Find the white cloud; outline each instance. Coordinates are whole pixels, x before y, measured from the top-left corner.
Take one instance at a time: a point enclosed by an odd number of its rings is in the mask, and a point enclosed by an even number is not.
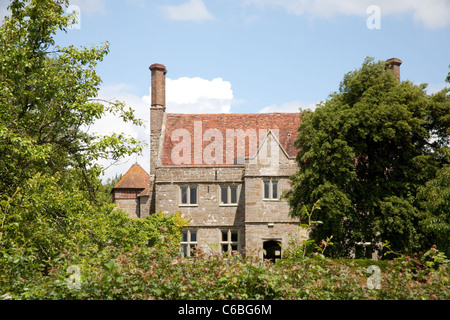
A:
[[[220,78],[209,80],[198,77],[192,78],[182,77],[174,80],[166,77],[166,111],[172,113],[226,113],[230,112],[231,106],[233,99],[233,93],[231,87],[231,83]],[[149,106],[152,103],[150,95],[143,98]]]
[[[208,10],[202,0],[190,0],[186,3],[181,5],[175,6],[174,5],[166,6],[161,7],[166,14],[168,18],[172,20],[185,21],[189,21],[200,22],[208,20],[213,20],[214,18],[212,14]]]
[[[131,107],[134,110],[136,117],[142,119],[146,127],[145,130],[149,132],[148,126],[149,120],[149,105],[147,105],[143,98],[140,98],[134,94],[132,94],[133,88],[125,84],[117,84],[119,85],[103,86],[100,90],[98,96],[100,99],[107,100],[117,100],[125,102],[127,106]],[[99,125],[95,127],[96,132],[103,134],[108,134],[114,132],[118,132],[118,130],[135,138],[139,138],[142,133],[137,131],[137,127],[131,124],[125,123],[118,117],[113,115],[109,115],[97,121]],[[144,131],[141,127],[139,130]]]
[[[428,28],[436,28],[445,27],[450,24],[450,1],[446,0],[429,0],[425,1],[421,0],[348,0],[344,1],[340,0],[243,0],[245,5],[254,5],[262,9],[272,6],[278,6],[284,8],[289,14],[300,15],[306,14],[314,18],[320,17],[323,18],[328,18],[340,15],[355,15],[364,17],[368,17],[367,8],[371,5],[376,5],[380,7],[381,15],[391,15],[398,16],[406,14],[412,14],[413,18],[417,21],[424,24]]]
[[[86,15],[91,16],[97,13],[106,13],[106,9],[105,0],[71,0],[69,1],[70,5],[75,5],[79,7],[81,15]]]
[[[273,104],[264,108],[259,111],[261,113],[285,112],[290,112],[295,113],[300,111],[300,109],[304,110],[307,109],[314,110],[316,106],[316,103],[307,103],[299,101],[292,101],[290,102],[284,103],[280,105]]]
[[[120,163],[110,166],[105,174],[105,179],[113,177],[117,174],[124,174],[136,160],[148,173],[150,165],[150,154],[149,145],[150,129],[149,121],[150,117],[151,95],[140,97],[133,93],[134,88],[126,84],[116,84],[118,85],[103,86],[99,92],[98,98],[106,100],[116,100],[123,101],[134,110],[136,116],[144,121],[145,128],[135,126],[131,124],[123,122],[119,117],[109,114],[99,120],[90,128],[89,132],[105,135],[113,133],[123,133],[141,141],[145,141],[148,145],[144,150],[142,155],[137,157],[135,155],[121,159]],[[172,113],[226,113],[230,112],[233,95],[230,82],[217,78],[212,80],[208,80],[197,77],[193,78],[182,77],[174,80],[166,77],[166,111]],[[106,167],[111,165],[111,161],[103,161],[99,163]]]
[[[119,116],[109,114],[98,120],[91,127],[89,131],[96,134],[105,135],[115,133],[123,133],[136,139],[145,142],[149,145],[149,136],[150,132],[149,123],[150,106],[143,97],[139,97],[133,93],[133,88],[125,84],[117,84],[119,85],[104,86],[99,90],[98,98],[106,100],[118,100],[123,102],[134,110],[135,116],[144,121],[144,127],[139,127],[129,123],[125,123]],[[113,177],[117,174],[124,174],[130,167],[133,163],[138,162],[148,173],[150,165],[150,156],[148,145],[143,151],[142,155],[138,156],[134,155],[121,159],[118,163],[112,165],[111,161],[105,160],[98,162],[105,167],[109,167],[105,173],[105,179]]]

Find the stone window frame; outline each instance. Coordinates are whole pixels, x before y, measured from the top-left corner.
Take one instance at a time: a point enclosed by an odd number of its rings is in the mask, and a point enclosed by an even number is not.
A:
[[[222,253],[230,253],[234,251],[238,253],[240,245],[240,240],[239,231],[236,229],[221,229],[220,248],[220,249]],[[226,238],[224,241],[223,235],[224,237],[225,231],[226,233]],[[233,239],[233,235],[236,235],[236,239],[234,241]],[[225,252],[224,247],[225,245],[227,249]]]
[[[188,257],[193,256],[193,249],[198,246],[198,230],[185,229],[182,234],[182,238],[180,242],[180,251],[182,256],[184,257]],[[195,239],[193,239],[192,235],[195,235]],[[186,239],[185,237],[186,234]],[[183,249],[186,248],[185,250]]]
[[[240,186],[236,184],[223,184],[218,186],[218,192],[219,206],[237,206],[239,202],[239,200]],[[222,200],[222,188],[223,188],[226,187],[227,189],[227,197],[229,201],[226,203],[225,204]],[[236,188],[236,202],[228,202],[231,201],[231,188],[234,188],[232,187]]]
[[[280,201],[280,194],[279,179],[278,179],[267,178],[262,180],[262,197],[264,201]],[[269,191],[268,189],[269,197],[266,197],[266,189],[265,187],[267,181],[269,185]],[[276,183],[276,197],[273,196],[274,188],[274,183]]]
[[[179,188],[179,206],[189,207],[194,207],[198,206],[199,194],[199,189],[198,185],[186,184],[184,185],[180,185]],[[182,190],[183,188],[187,188],[187,203],[182,203]],[[195,203],[191,203],[191,188],[195,188],[196,190],[196,198]]]

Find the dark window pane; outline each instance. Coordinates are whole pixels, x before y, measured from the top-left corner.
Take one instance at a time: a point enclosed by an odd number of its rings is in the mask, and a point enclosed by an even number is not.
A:
[[[187,245],[182,245],[181,248],[181,250],[184,258],[185,257],[187,256]]]
[[[181,190],[181,202],[182,204],[186,204],[188,203],[187,198],[187,187],[182,187]]]
[[[228,241],[228,238],[227,231],[222,231],[222,241]]]
[[[269,181],[264,181],[264,198],[267,198],[265,199],[269,198]]]
[[[183,231],[182,238],[182,242],[187,242],[187,231],[185,231],[184,233]]]
[[[228,203],[228,188],[226,187],[221,187],[221,202],[225,204]]]
[[[192,230],[190,234],[191,236],[191,242],[196,242],[197,241],[196,232],[192,232]]]
[[[228,252],[228,244],[223,244],[222,247],[222,252]]]
[[[276,199],[278,198],[277,181],[273,181],[272,183],[273,193],[273,197],[271,198]]]
[[[232,251],[237,251],[237,245],[232,245],[231,247]]]
[[[237,203],[237,187],[230,187],[230,191],[231,195],[230,194],[231,199],[230,203]]]
[[[233,242],[237,242],[238,240],[238,233],[236,232],[232,232],[231,235],[231,241]]]
[[[190,190],[190,204],[197,204],[197,188],[195,187],[191,187]]]

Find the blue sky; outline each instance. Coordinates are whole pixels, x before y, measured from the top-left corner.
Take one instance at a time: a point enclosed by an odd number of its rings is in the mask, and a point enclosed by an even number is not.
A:
[[[230,112],[257,112],[268,106],[274,105],[278,106],[296,101],[306,104],[315,103],[326,98],[332,91],[336,90],[345,73],[359,67],[367,55],[379,60],[397,57],[403,60],[401,78],[438,87],[443,85],[450,61],[450,1],[428,1],[428,6],[435,4],[436,11],[448,10],[441,24],[432,24],[436,13],[424,6],[416,8],[414,1],[393,13],[395,1],[367,1],[229,0],[159,0],[147,1],[91,0],[87,1],[71,1],[80,7],[82,17],[79,29],[70,30],[66,35],[60,37],[62,43],[81,45],[97,44],[108,40],[111,45],[111,53],[97,68],[106,85],[127,84],[137,96],[148,95],[150,80],[149,65],[156,62],[166,65],[170,79],[199,77],[208,80],[219,78],[230,83],[233,95]],[[378,3],[380,10],[380,29],[368,29],[366,22],[370,15],[364,2],[371,4]],[[347,2],[349,9],[329,9],[330,14],[311,8],[314,2],[319,3]],[[415,18],[420,10],[428,10],[431,17]],[[306,3],[302,13],[295,10],[296,4]],[[178,6],[181,12],[178,17],[175,13]]]
[[[416,83],[428,83],[430,93],[445,87],[445,78],[450,69],[450,0],[345,0],[90,0],[74,0],[70,2],[79,8],[82,16],[78,27],[56,37],[59,45],[88,46],[110,41],[110,53],[98,67],[98,73],[103,78],[102,98],[118,98],[130,104],[139,116],[148,121],[150,74],[148,67],[154,63],[163,63],[167,68],[167,112],[202,112],[206,113],[227,112],[294,112],[300,108],[311,108],[337,90],[344,74],[360,67],[367,55],[379,61],[394,57],[402,59],[401,78]],[[98,132],[120,130],[148,141],[149,128],[142,129],[119,124],[117,119],[109,118],[97,125]],[[108,172],[109,176],[126,171],[136,159],[125,159],[124,164],[111,168]],[[136,158],[147,170],[148,153]],[[379,11],[368,10],[374,4]],[[368,24],[379,28],[369,28]]]

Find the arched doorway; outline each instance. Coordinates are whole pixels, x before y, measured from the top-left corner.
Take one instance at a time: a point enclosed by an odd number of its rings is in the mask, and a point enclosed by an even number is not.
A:
[[[275,263],[276,259],[281,259],[281,246],[279,241],[272,240],[268,240],[263,242],[264,255],[264,259],[270,260]]]

